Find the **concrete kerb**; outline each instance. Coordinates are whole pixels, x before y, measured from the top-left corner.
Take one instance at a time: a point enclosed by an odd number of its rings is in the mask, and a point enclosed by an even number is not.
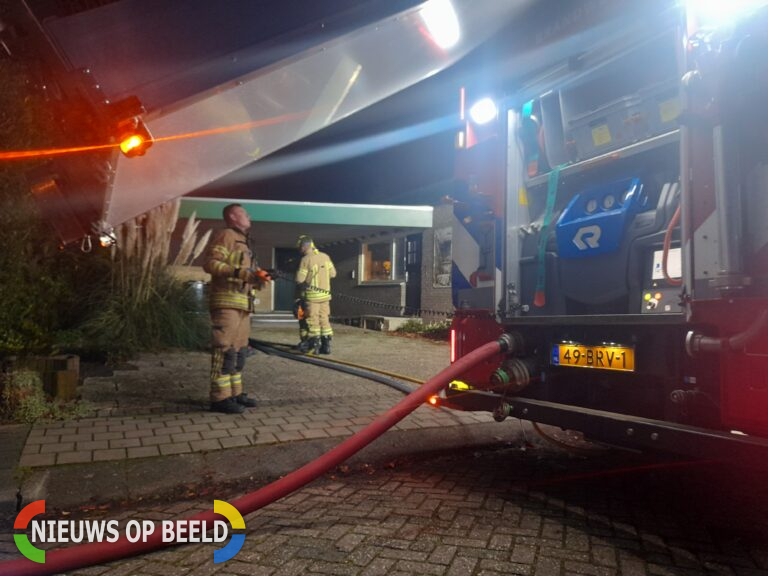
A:
[[[112,502],[136,502],[232,489],[254,490],[304,465],[341,442],[342,438],[324,438],[313,440],[150,458],[27,469],[20,488],[24,504],[44,498],[48,507],[62,509]],[[390,431],[346,462],[352,468],[366,464],[375,468],[402,457],[410,457],[432,453],[519,442],[523,429],[519,420],[511,419],[504,423],[482,423],[446,428]]]

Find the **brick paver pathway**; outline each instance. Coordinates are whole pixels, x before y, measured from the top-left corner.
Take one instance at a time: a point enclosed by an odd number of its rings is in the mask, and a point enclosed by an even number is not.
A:
[[[765,489],[747,490],[735,478],[702,466],[595,475],[594,471],[624,469],[644,462],[625,454],[609,454],[580,460],[560,453],[511,446],[507,449],[462,453],[361,473],[328,477],[264,509],[246,516],[246,541],[239,555],[224,564],[212,564],[214,545],[187,545],[75,573],[110,576],[141,574],[164,576],[191,574],[288,576],[307,574],[365,576],[435,575],[440,576],[520,574],[534,576],[692,576],[697,575],[768,576],[768,555]],[[122,512],[119,518],[160,520],[182,517],[211,506],[208,500]],[[8,534],[0,537],[0,560],[17,554]]]
[[[19,463],[20,467],[30,467],[151,457],[320,438],[349,436],[369,423],[378,415],[391,407],[400,397],[394,394],[380,399],[369,395],[309,403],[262,405],[241,415],[219,415],[208,412],[197,412],[126,417],[104,417],[34,425],[29,435]],[[424,406],[399,423],[394,429],[401,430],[454,426],[492,421],[491,415],[483,413],[464,413]]]

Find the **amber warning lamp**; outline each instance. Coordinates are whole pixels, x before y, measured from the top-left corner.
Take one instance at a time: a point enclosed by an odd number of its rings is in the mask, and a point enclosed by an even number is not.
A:
[[[118,123],[117,131],[120,150],[127,157],[143,156],[148,148],[152,146],[153,140],[151,135],[146,127],[139,117],[134,117]]]

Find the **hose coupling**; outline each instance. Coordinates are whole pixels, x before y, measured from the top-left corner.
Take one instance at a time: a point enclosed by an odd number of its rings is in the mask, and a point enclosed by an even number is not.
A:
[[[511,414],[512,410],[512,406],[505,402],[503,402],[493,410],[493,417],[496,422],[503,422]]]
[[[498,340],[502,353],[513,354],[521,352],[524,348],[524,341],[522,335],[518,332],[513,332],[509,333],[504,333]]]

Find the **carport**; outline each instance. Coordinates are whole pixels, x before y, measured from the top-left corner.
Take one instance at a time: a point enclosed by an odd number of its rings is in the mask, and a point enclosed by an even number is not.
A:
[[[400,307],[419,309],[421,296],[422,233],[433,226],[433,210],[432,206],[402,206],[271,201],[217,198],[183,198],[179,218],[186,219],[194,213],[201,221],[200,232],[222,226],[221,216],[224,206],[234,202],[241,204],[249,213],[253,222],[251,230],[252,246],[262,268],[276,268],[290,278],[298,262],[295,243],[300,234],[310,235],[318,246],[330,255],[335,263],[338,272],[333,291],[386,304],[378,314],[397,315],[392,311]],[[259,303],[259,312],[290,310],[294,297],[294,285],[288,278],[278,278],[265,292]],[[348,300],[335,302],[334,315],[344,317],[362,316],[372,311]]]

